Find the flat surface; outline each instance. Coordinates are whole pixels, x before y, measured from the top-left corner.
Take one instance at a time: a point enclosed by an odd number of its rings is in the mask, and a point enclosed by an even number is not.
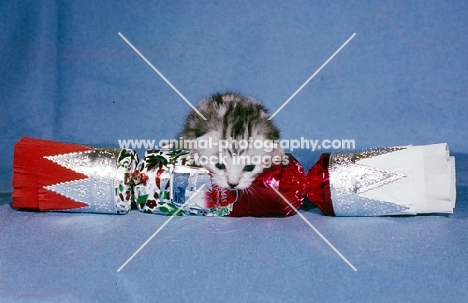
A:
[[[326,244],[298,215],[287,218],[231,218],[175,217],[121,270],[116,272],[124,263],[169,217],[133,212],[126,215],[113,215],[23,212],[11,209],[8,195],[1,195],[0,220],[0,299],[7,302],[140,302],[145,301],[172,302],[312,302],[463,302],[468,296],[468,234],[468,187],[462,186],[458,188],[457,206],[453,215],[431,215],[407,217],[342,218],[322,216],[316,208],[303,209],[302,214],[316,227],[357,270],[356,272]]]

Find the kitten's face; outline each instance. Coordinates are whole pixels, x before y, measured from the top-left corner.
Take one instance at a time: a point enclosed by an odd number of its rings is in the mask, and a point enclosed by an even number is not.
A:
[[[265,161],[276,155],[281,155],[283,151],[278,148],[266,152],[264,148],[243,148],[240,146],[237,148],[228,147],[219,149],[220,144],[219,137],[215,131],[196,139],[199,142],[204,139],[208,143],[211,137],[212,149],[199,149],[195,150],[199,157],[203,157],[203,161],[197,161],[213,174],[213,180],[218,186],[235,190],[240,190],[248,188],[259,174],[263,171],[264,167],[272,162]],[[264,137],[257,137],[252,140],[264,140]]]
[[[265,139],[279,140],[279,130],[269,119],[268,110],[258,101],[251,97],[247,97],[231,92],[223,94],[215,94],[210,98],[202,100],[197,107],[199,111],[206,119],[202,119],[200,115],[193,111],[187,116],[182,133],[183,137],[187,140],[211,142],[211,146],[202,148],[198,143],[196,148],[184,147],[191,150],[196,162],[202,165],[212,173],[214,182],[222,187],[239,190],[248,188],[259,174],[263,171],[263,166],[268,167],[272,164],[269,160],[276,156],[282,156],[283,152],[279,147],[273,148],[262,148],[249,143],[256,140],[266,142]],[[249,142],[247,145],[220,145],[227,140]],[[200,160],[195,159],[199,156]]]

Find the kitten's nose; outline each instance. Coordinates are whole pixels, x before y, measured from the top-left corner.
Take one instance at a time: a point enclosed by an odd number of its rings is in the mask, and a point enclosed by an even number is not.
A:
[[[227,184],[231,187],[230,188],[234,189],[238,184],[239,183],[229,183]]]

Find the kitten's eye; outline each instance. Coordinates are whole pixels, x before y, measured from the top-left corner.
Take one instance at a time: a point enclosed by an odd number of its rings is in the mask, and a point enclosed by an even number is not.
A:
[[[215,167],[221,170],[225,169],[225,165],[221,163],[218,163],[214,166],[217,166]]]
[[[247,165],[244,167],[244,171],[250,172],[254,170],[255,166],[256,165]]]

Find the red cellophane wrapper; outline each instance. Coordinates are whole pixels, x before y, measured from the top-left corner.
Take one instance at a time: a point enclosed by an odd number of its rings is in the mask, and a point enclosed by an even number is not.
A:
[[[302,166],[292,155],[288,155],[289,163],[285,165],[275,165],[265,169],[256,179],[252,184],[252,186],[246,190],[240,191],[238,199],[234,204],[229,216],[234,217],[250,216],[261,217],[280,217],[293,215],[297,213],[269,186],[271,185],[275,187],[298,211],[303,203],[305,195],[304,180],[304,171]]]
[[[306,191],[308,199],[313,203],[321,210],[323,214],[333,216],[335,215],[331,198],[329,174],[329,161],[330,153],[323,153],[320,157],[316,164],[311,167],[308,172],[306,176]]]

